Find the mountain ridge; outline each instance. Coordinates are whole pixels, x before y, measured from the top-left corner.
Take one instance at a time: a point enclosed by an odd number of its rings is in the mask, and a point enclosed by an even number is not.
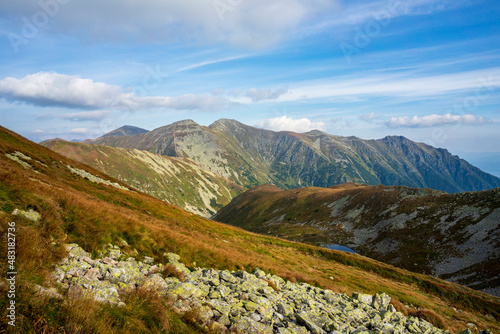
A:
[[[275,184],[285,189],[313,186],[327,187],[348,182],[391,185],[405,185],[410,187],[423,188],[427,187],[452,193],[466,191],[478,191],[500,187],[500,179],[484,172],[442,148],[435,148],[427,144],[414,142],[402,136],[389,136],[375,140],[365,140],[355,137],[344,137],[332,135],[317,130],[304,133],[285,131],[278,132],[255,128],[231,119],[221,119],[208,126],[202,126],[191,120],[179,121],[136,136],[100,138],[86,142],[117,147],[134,148],[168,156],[189,158],[205,168],[247,188],[267,183]]]

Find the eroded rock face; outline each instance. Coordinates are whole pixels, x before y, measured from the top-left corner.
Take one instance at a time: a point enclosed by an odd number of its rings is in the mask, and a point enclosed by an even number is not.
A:
[[[118,291],[134,289],[138,287],[152,290],[173,301],[173,309],[180,313],[198,310],[198,320],[213,332],[226,333],[342,333],[447,333],[418,318],[404,316],[395,310],[386,294],[367,295],[355,292],[352,297],[315,287],[305,283],[292,283],[274,275],[270,275],[259,269],[255,269],[253,273],[242,271],[231,272],[226,270],[198,269],[191,271],[179,261],[180,257],[174,253],[165,254],[169,264],[155,264],[152,258],[145,258],[144,263],[133,258],[123,259],[122,254],[116,246],[112,246],[103,254],[102,259],[91,260],[90,254],[75,244],[67,245],[70,254],[56,269],[54,276],[63,289],[68,290],[67,298],[92,298],[99,302],[105,302],[122,305]],[[162,274],[167,265],[175,267],[181,279],[173,277],[164,278]],[[273,283],[273,289],[269,286],[268,281]]]

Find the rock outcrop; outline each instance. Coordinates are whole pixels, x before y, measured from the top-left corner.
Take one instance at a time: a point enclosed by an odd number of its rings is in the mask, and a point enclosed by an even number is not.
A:
[[[67,245],[69,254],[55,270],[54,277],[62,290],[67,291],[67,298],[92,298],[99,302],[108,302],[118,306],[123,305],[118,292],[139,288],[153,290],[171,301],[174,310],[180,313],[194,311],[197,315],[198,321],[214,332],[227,333],[381,333],[447,333],[425,321],[414,317],[407,317],[396,311],[390,302],[391,298],[385,294],[368,295],[355,292],[352,297],[315,287],[305,283],[293,283],[258,269],[252,272],[219,270],[198,268],[192,271],[179,261],[180,257],[174,253],[163,254],[169,263],[156,265],[153,258],[145,257],[141,262],[132,257],[125,258],[117,246],[110,246],[99,259],[92,259],[91,255],[75,244]],[[164,277],[167,272],[175,277]]]

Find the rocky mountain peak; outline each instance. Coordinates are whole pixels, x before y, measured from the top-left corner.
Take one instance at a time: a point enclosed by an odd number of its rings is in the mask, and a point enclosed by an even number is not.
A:
[[[305,133],[305,134],[309,136],[320,136],[327,135],[327,134],[319,130],[312,130]]]
[[[127,125],[126,125],[107,133],[100,137],[101,138],[115,136],[131,136],[148,132],[150,131],[138,127]]]
[[[229,119],[223,118],[213,122],[210,126],[209,124],[209,128],[214,130],[219,129],[236,128],[247,127],[246,125],[237,121],[233,119]]]
[[[187,120],[183,120],[172,123],[171,125],[176,126],[189,126],[193,125],[198,126],[200,125],[194,121],[190,119],[185,119]]]

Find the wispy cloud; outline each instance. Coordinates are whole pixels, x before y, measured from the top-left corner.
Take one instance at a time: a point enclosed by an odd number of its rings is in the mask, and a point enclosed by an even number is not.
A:
[[[288,88],[281,88],[273,90],[271,89],[259,89],[254,87],[252,88],[251,88],[247,91],[246,96],[251,98],[253,100],[252,101],[256,102],[264,100],[272,100],[277,99],[288,92]]]
[[[218,64],[231,61],[243,59],[249,57],[249,55],[238,55],[240,56],[235,56],[218,59],[207,61],[200,62],[195,64],[188,65],[181,68],[172,72],[172,74],[177,74],[183,72],[192,70],[200,68],[211,65]]]
[[[259,122],[256,126],[263,128],[276,131],[289,131],[301,133],[313,130],[320,130],[324,131],[326,126],[324,122],[313,122],[307,118],[295,119],[289,118],[285,115],[283,116],[269,119]]]
[[[91,132],[92,131],[86,128],[73,128],[75,129],[71,129],[70,132],[72,134],[86,134]]]
[[[458,7],[465,6],[463,2],[455,2],[447,0],[433,0],[397,1],[391,1],[384,0],[380,1],[370,1],[358,3],[346,4],[337,11],[336,15],[332,15],[330,20],[321,22],[311,29],[320,30],[342,26],[348,26],[359,25],[369,21],[379,21],[388,22],[397,17],[423,15],[454,9]]]
[[[290,88],[288,94],[282,96],[279,101],[290,101],[307,99],[326,98],[343,98],[351,96],[361,96],[408,97],[412,97],[416,99],[460,92],[474,91],[479,90],[491,93],[495,92],[500,86],[500,67],[448,74],[416,77],[402,74],[395,75],[391,74],[372,76],[366,76],[362,78],[342,77],[336,78],[334,82],[329,82],[313,83],[299,87],[300,83],[295,83],[296,88]]]
[[[92,120],[96,121],[101,120],[111,115],[113,113],[112,112],[108,110],[103,110],[105,111],[92,111],[82,112],[70,113],[63,114],[59,117],[67,120],[78,121]]]
[[[429,115],[420,117],[416,116],[412,117],[404,116],[396,117],[392,117],[390,121],[386,123],[386,125],[393,128],[400,127],[432,127],[437,126],[458,124],[475,125],[484,125],[488,120],[481,116],[477,116],[469,114],[465,115],[454,115],[450,114],[442,115],[433,114]]]
[[[366,113],[359,116],[359,118],[365,121],[370,121],[377,118],[376,114],[374,113],[376,112],[369,112],[371,113]]]

